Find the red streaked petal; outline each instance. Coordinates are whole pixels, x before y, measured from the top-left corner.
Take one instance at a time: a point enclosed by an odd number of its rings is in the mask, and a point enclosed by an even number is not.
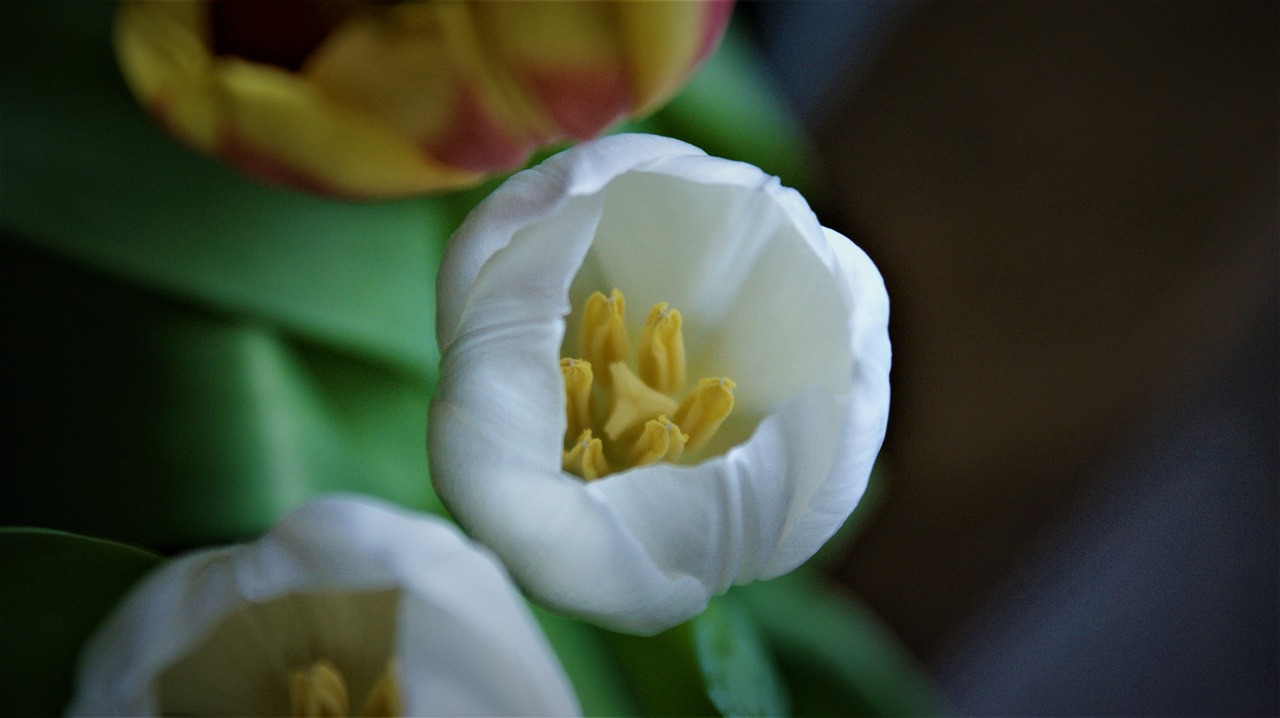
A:
[[[483,104],[475,90],[468,86],[461,86],[457,92],[453,118],[438,136],[425,142],[424,149],[435,160],[471,171],[488,172],[513,169],[523,165],[533,148],[533,142],[520,140],[504,129],[493,115]]]
[[[564,132],[575,139],[584,140],[597,136],[610,125],[627,114],[631,104],[631,94],[626,73],[619,67],[591,67],[529,72],[524,75],[531,91],[554,121]]]
[[[734,0],[707,0],[704,6],[704,19],[698,49],[690,66],[696,65],[709,54],[717,45],[730,19],[734,5]]]

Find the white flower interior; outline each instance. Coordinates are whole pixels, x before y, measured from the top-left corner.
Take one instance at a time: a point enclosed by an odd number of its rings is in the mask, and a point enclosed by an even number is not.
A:
[[[401,590],[391,589],[346,593],[295,593],[256,603],[247,602],[214,624],[202,640],[161,674],[156,683],[161,713],[171,715],[333,715],[314,706],[333,705],[339,690],[342,694],[341,715],[359,714],[361,707],[374,708],[370,699],[379,681],[388,675],[398,618]],[[307,686],[298,686],[294,676],[314,671],[323,667]],[[298,706],[299,691],[312,698],[313,709]]]
[[[704,377],[686,392],[687,372],[681,313],[664,302],[652,306],[635,347],[625,320],[625,297],[615,287],[608,297],[598,291],[589,297],[581,311],[578,357],[561,357],[560,364],[565,390],[566,433],[563,467],[588,481],[601,478],[612,471],[657,463],[678,461],[687,454],[697,455],[732,412],[734,381],[724,377]]]
[[[847,337],[849,314],[836,282],[814,280],[831,274],[788,213],[774,199],[763,197],[759,187],[706,184],[652,172],[634,171],[618,177],[603,190],[603,212],[592,244],[572,283],[569,296],[572,313],[566,324],[561,356],[576,357],[581,340],[580,316],[590,295],[618,288],[626,295],[626,325],[641,328],[651,307],[663,301],[682,312],[688,378],[684,390],[703,377],[729,377],[736,383],[734,411],[696,459],[719,455],[748,439],[761,419],[808,386],[816,385],[836,395],[851,389],[852,360]]]

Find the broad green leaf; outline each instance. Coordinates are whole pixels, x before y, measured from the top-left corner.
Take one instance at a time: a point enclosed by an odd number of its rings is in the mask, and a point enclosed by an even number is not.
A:
[[[771,657],[750,616],[728,595],[711,600],[705,611],[691,621],[693,645],[708,697],[723,716],[782,716],[789,714],[789,703],[785,687],[777,674]]]
[[[627,681],[610,650],[602,630],[589,624],[552,613],[531,604],[529,605],[569,677],[585,716],[618,716],[639,714]]]
[[[938,693],[917,663],[869,609],[849,596],[821,582],[816,576],[802,569],[778,579],[735,587],[729,595],[739,599],[760,627],[787,682],[795,715],[838,715],[913,716],[938,715],[944,712]]]
[[[43,529],[0,528],[0,647],[0,674],[7,689],[0,693],[0,714],[11,716],[53,715],[62,713],[72,693],[75,659],[84,641],[134,582],[161,560],[156,556],[126,545]]]
[[[623,671],[626,680],[644,715],[672,716],[716,715],[717,710],[708,698],[695,653],[691,625],[687,622],[651,637],[645,637],[603,631],[612,652]]]
[[[242,313],[345,351],[366,354],[423,374],[438,361],[433,336],[434,276],[440,250],[456,221],[457,209],[443,197],[360,204],[317,198],[302,193],[262,186],[180,146],[146,117],[125,88],[110,48],[110,29],[115,3],[16,1],[0,8],[0,122],[0,227],[18,237],[120,277],[218,311]]]
[[[322,491],[359,491],[419,509],[440,510],[428,483],[424,428],[431,385],[420,377],[289,335],[278,327],[212,312],[145,291],[0,236],[0,281],[15,298],[0,319],[8,350],[0,355],[4,407],[11,419],[6,428],[7,498],[0,505],[0,523],[42,525],[169,549],[242,538],[258,534],[296,504]]]

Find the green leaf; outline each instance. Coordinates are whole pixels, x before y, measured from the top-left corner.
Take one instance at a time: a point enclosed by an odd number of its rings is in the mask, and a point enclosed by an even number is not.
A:
[[[323,491],[345,490],[373,494],[414,508],[441,511],[426,477],[425,418],[439,357],[434,341],[434,277],[446,235],[476,199],[469,196],[354,205],[261,186],[179,146],[146,118],[122,84],[108,43],[114,4],[23,2],[0,8],[0,103],[4,108],[0,147],[0,276],[12,300],[0,323],[10,349],[0,362],[11,429],[6,434],[13,498],[0,505],[0,521],[50,526],[171,549],[254,536],[299,502]]]
[[[729,595],[738,599],[760,626],[790,689],[793,711],[798,715],[841,715],[912,716],[935,715],[945,713],[940,697],[922,669],[891,633],[868,608],[802,569],[778,579],[735,587]]]
[[[7,689],[0,693],[0,715],[53,715],[62,713],[72,693],[75,659],[83,643],[128,588],[161,560],[156,556],[126,545],[43,529],[0,528],[0,647],[0,671]]]
[[[786,715],[788,711],[787,691],[773,665],[769,650],[748,612],[730,595],[713,599],[703,614],[649,638],[601,630],[638,705],[645,715]]]
[[[417,509],[440,510],[429,484],[424,429],[432,384],[418,376],[290,336],[270,324],[241,320],[155,295],[0,236],[0,281],[17,301],[0,314],[0,331],[11,349],[0,355],[1,398],[11,420],[5,432],[7,499],[0,504],[0,523],[48,526],[170,550],[255,536],[298,503],[320,492],[341,490],[368,493]]]
[[[772,659],[751,618],[731,597],[724,596],[712,600],[704,612],[692,620],[692,639],[702,677],[710,700],[723,716],[782,716],[790,713],[787,693],[774,667]]]
[[[14,236],[131,281],[213,310],[241,313],[342,350],[370,356],[424,376],[435,365],[433,281],[441,247],[457,222],[458,210],[448,198],[425,198],[379,203],[349,203],[259,185],[207,158],[184,149],[148,119],[123,85],[109,43],[115,3],[19,1],[0,9],[0,42],[4,71],[0,76],[0,106],[4,107],[0,137],[0,226]]]
[[[552,613],[530,603],[531,609],[565,669],[580,703],[583,715],[592,716],[639,715],[634,697],[627,684],[627,680],[610,649],[603,631],[589,624]]]
[[[709,701],[694,650],[691,624],[686,622],[654,636],[647,637],[603,631],[611,651],[624,674],[627,682],[643,714],[664,716],[679,715],[715,715],[716,707]]]

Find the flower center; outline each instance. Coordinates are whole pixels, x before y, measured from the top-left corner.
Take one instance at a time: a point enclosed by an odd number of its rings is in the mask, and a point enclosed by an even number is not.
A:
[[[291,671],[289,683],[292,717],[297,718],[336,718],[350,716],[347,684],[343,675],[333,663],[325,659],[321,659],[304,668]],[[375,716],[403,716],[400,692],[390,663],[370,690],[359,715],[363,718],[371,718]]]
[[[564,469],[590,482],[615,471],[664,461],[676,462],[685,454],[696,452],[711,439],[732,410],[734,382],[727,378],[704,378],[681,401],[677,401],[687,381],[681,312],[662,301],[650,309],[631,368],[632,355],[625,319],[625,299],[616,287],[608,297],[597,291],[587,299],[582,314],[580,358],[565,358],[559,361],[565,385],[567,423],[563,461]],[[598,375],[593,367],[606,369]]]

